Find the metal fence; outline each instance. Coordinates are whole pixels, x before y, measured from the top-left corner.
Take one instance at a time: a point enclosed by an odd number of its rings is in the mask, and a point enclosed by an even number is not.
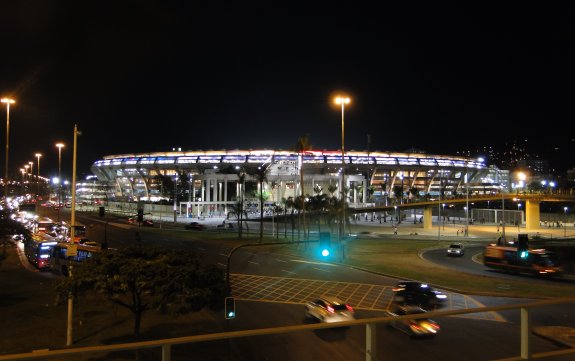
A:
[[[228,332],[146,341],[112,345],[70,348],[58,350],[43,350],[26,353],[0,356],[0,361],[47,359],[68,356],[89,356],[102,353],[161,348],[161,361],[171,361],[171,348],[175,345],[268,335],[282,334],[338,327],[365,325],[365,361],[378,361],[377,350],[376,324],[390,322],[391,317],[376,317],[344,322],[315,324],[279,327]],[[426,313],[424,317],[437,317],[519,309],[521,314],[520,329],[520,348],[517,355],[511,355],[510,357],[492,361],[507,361],[541,359],[557,356],[575,354],[575,348],[568,348],[560,350],[535,354],[531,352],[531,341],[532,327],[530,313],[531,309],[539,307],[575,302],[575,297],[541,301],[530,303],[456,310],[436,311]],[[422,314],[401,316],[393,320],[407,320],[421,318]]]

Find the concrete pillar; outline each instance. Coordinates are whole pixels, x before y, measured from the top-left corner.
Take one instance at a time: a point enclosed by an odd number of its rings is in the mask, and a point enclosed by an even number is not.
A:
[[[525,224],[526,230],[536,230],[540,228],[540,201],[526,200],[525,213],[526,211],[526,220]]]
[[[423,228],[427,230],[431,230],[432,228],[432,207],[425,207],[423,211]]]

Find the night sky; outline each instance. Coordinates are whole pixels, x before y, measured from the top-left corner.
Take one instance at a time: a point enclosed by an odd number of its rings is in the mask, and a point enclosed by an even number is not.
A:
[[[571,8],[528,8],[418,7],[412,3],[402,9],[380,4],[378,8],[337,1],[311,9],[312,2],[282,6],[243,3],[231,8],[220,1],[208,6],[192,1],[4,1],[0,7],[1,50],[0,55],[0,97],[11,96],[18,102],[10,108],[10,172],[14,174],[29,160],[37,163],[33,153],[41,152],[40,168],[42,176],[57,175],[58,161],[57,141],[67,144],[62,153],[62,172],[71,174],[74,123],[83,134],[78,138],[78,174],[88,171],[93,162],[106,155],[166,151],[178,146],[185,150],[234,149],[292,149],[298,138],[307,134],[314,149],[338,150],[341,146],[341,111],[331,104],[331,95],[340,90],[353,98],[345,113],[345,141],[347,150],[405,151],[414,148],[430,153],[454,155],[459,151],[470,151],[473,156],[486,155],[475,150],[488,145],[502,152],[516,142],[532,155],[551,160],[551,165],[561,170],[574,167],[573,103],[575,82],[574,13]],[[5,104],[0,111],[1,139],[5,143]],[[3,171],[5,151],[0,158]]]

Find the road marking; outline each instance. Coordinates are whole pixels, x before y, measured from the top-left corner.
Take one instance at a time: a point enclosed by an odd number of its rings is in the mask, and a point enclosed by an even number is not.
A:
[[[312,267],[313,269],[324,272],[330,272],[332,271],[322,269],[320,268]]]
[[[252,261],[248,261],[248,263],[259,265],[259,263]]]
[[[332,295],[351,305],[357,309],[380,311],[388,309],[393,301],[394,294],[392,290],[393,286],[386,286],[374,284],[355,283],[296,278],[290,277],[276,277],[241,274],[231,274],[230,278],[234,297],[240,300],[295,304],[303,304],[322,295]],[[450,310],[480,308],[485,306],[471,297],[462,294],[444,291],[448,297],[448,302],[442,309]],[[505,318],[494,312],[483,312],[465,315],[450,316],[502,322],[506,322]],[[281,269],[281,271],[295,276],[295,272]],[[314,268],[328,273],[329,271]]]
[[[279,259],[275,259],[277,262],[288,263],[288,261],[283,260]]]

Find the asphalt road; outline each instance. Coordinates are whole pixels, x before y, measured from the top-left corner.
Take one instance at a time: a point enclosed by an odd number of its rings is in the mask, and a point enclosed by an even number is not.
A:
[[[208,328],[214,330],[238,330],[301,324],[306,322],[303,315],[303,304],[312,294],[324,292],[321,286],[340,291],[349,290],[351,300],[360,295],[364,300],[369,290],[379,286],[383,295],[396,280],[343,266],[318,263],[280,254],[268,249],[243,249],[236,254],[231,265],[232,274],[239,280],[233,286],[245,287],[243,278],[260,277],[250,281],[248,291],[259,293],[259,297],[238,296],[235,319],[226,321],[216,313],[208,322],[216,325]],[[442,325],[441,333],[432,340],[413,340],[396,330],[382,326],[377,328],[377,349],[381,360],[409,360],[416,359],[437,360],[487,360],[519,355],[519,327],[516,313],[510,311],[498,317],[471,318],[467,317],[444,317],[436,320]],[[252,337],[225,342],[220,342],[202,347],[202,359],[211,360],[365,360],[365,332],[363,326],[345,329],[324,330],[269,336]],[[41,321],[46,318],[53,326],[55,314],[64,310],[37,306],[36,292],[42,292],[42,299],[50,299],[50,282],[55,276],[16,267],[8,277],[0,277],[0,282],[11,281],[0,286],[6,295],[18,295],[18,302],[3,303],[3,314],[8,315],[10,329],[4,328],[0,331],[0,339],[13,339],[10,343],[0,342],[1,349],[10,351],[19,340],[8,333],[27,325],[26,332],[43,332]],[[143,242],[176,248],[180,247],[193,248],[208,262],[224,265],[231,248],[208,242],[194,240],[191,232],[182,232],[182,237],[166,237],[141,230]],[[137,227],[112,222],[107,224],[95,221],[89,231],[95,235],[105,233],[112,247],[133,243]],[[534,318],[535,323],[572,322],[573,309],[567,308],[537,312]],[[282,286],[294,282],[292,290],[301,291],[290,301],[277,301],[278,291],[267,284]],[[466,305],[472,301],[480,304],[491,305],[524,301],[486,297],[473,297],[460,302]],[[174,348],[173,360],[186,360],[199,354],[196,347]],[[534,352],[557,350],[561,348],[547,340],[534,337],[532,347]],[[381,315],[381,309],[371,306],[356,307],[357,319]],[[109,338],[98,332],[82,336],[79,345],[98,344]],[[101,319],[106,312],[106,307],[90,313],[93,320]],[[552,361],[572,359],[564,356],[547,359]],[[146,322],[144,327],[158,327]],[[11,315],[18,315],[18,319],[13,319]],[[454,301],[457,295],[450,295]],[[18,345],[17,350],[26,346]],[[353,303],[361,305],[361,300]]]

